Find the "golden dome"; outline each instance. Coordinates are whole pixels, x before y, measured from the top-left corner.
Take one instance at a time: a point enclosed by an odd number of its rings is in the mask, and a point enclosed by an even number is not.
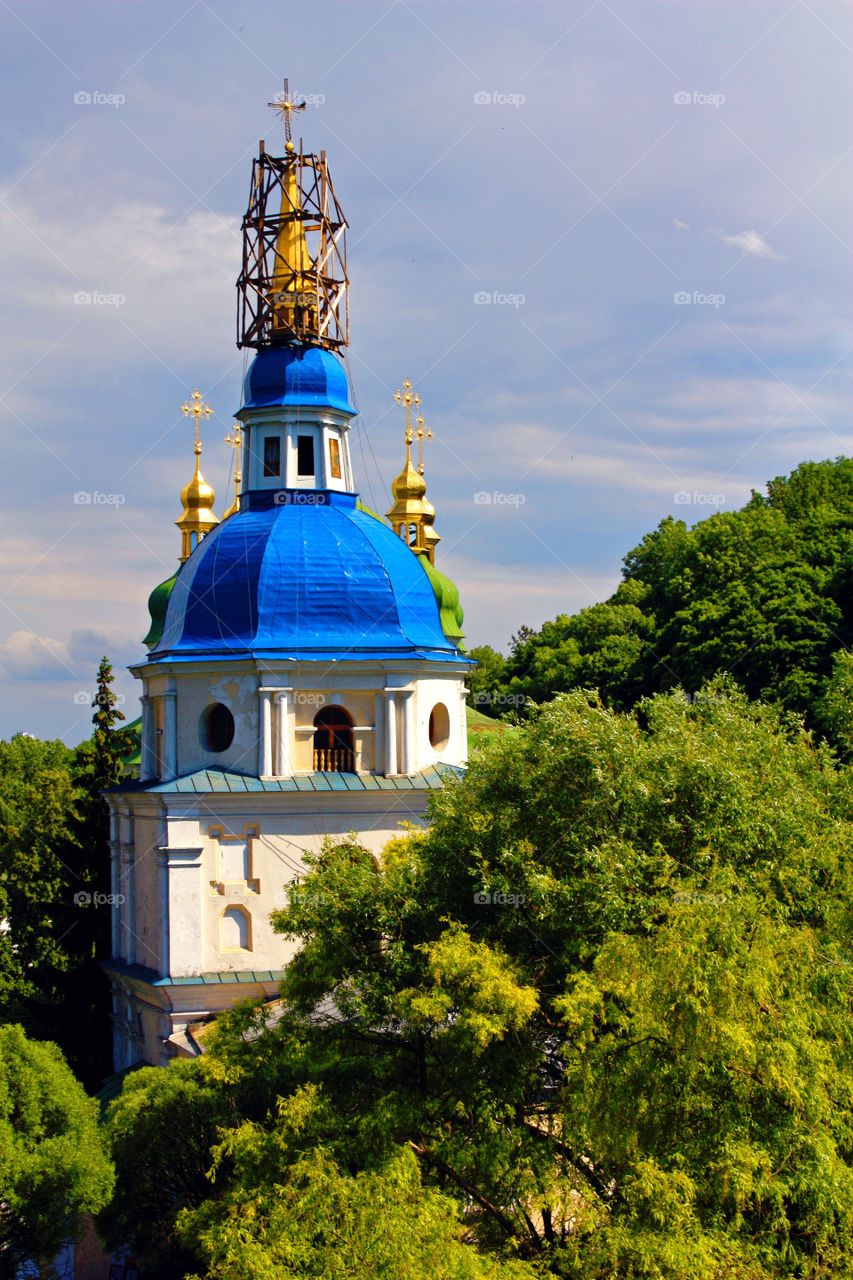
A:
[[[192,512],[211,509],[215,500],[215,491],[205,480],[197,464],[195,475],[191,480],[181,491],[180,497],[183,508],[182,519],[190,516]]]
[[[391,487],[392,496],[398,501],[409,499],[422,499],[426,492],[426,484],[424,478],[413,466],[407,449],[406,464],[401,472],[393,481]]]

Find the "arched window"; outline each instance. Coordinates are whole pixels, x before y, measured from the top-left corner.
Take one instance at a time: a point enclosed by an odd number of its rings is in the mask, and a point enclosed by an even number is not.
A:
[[[450,719],[448,710],[445,704],[439,702],[432,709],[429,719],[429,737],[432,747],[436,750],[440,750],[447,746],[450,736]]]
[[[205,749],[218,754],[228,749],[233,741],[235,730],[235,724],[232,712],[222,703],[213,703],[206,707],[202,713],[200,725],[200,738]]]
[[[314,767],[315,771],[330,772],[355,772],[353,725],[352,718],[344,708],[339,706],[329,706],[321,709],[314,718],[314,736],[313,743]]]
[[[247,950],[251,950],[252,945],[251,936],[251,919],[247,911],[242,906],[232,906],[225,909],[220,918],[220,951],[225,952],[233,952]]]

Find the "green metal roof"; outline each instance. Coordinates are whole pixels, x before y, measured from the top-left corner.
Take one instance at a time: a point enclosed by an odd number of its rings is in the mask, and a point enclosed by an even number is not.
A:
[[[186,977],[161,976],[156,970],[137,964],[129,964],[115,960],[101,961],[101,966],[106,973],[128,978],[154,986],[167,987],[198,985],[214,985],[244,983],[279,983],[284,978],[284,970],[233,971],[206,972],[199,975]]]
[[[465,771],[462,767],[439,762],[410,777],[386,777],[382,775],[363,773],[316,772],[271,779],[263,779],[230,771],[206,769],[165,782],[121,784],[111,790],[121,791],[140,790],[155,793],[203,794],[218,793],[255,793],[308,792],[423,791],[438,790],[449,781],[454,781],[462,777]]]

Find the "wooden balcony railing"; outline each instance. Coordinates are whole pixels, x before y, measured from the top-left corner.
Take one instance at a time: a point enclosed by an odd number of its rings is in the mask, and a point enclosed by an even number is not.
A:
[[[344,748],[315,748],[313,753],[314,759],[314,770],[321,772],[355,772],[355,754],[353,750]]]

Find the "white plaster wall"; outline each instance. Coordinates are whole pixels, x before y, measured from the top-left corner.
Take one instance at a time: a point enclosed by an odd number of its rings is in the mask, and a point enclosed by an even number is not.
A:
[[[258,770],[259,698],[257,676],[254,672],[227,670],[219,674],[207,673],[183,676],[177,679],[177,715],[178,737],[177,762],[178,777],[205,768],[228,769],[257,776]],[[201,718],[205,708],[220,701],[231,710],[235,723],[235,735],[231,746],[225,752],[213,753],[201,744]]]
[[[467,761],[467,725],[464,702],[464,678],[459,676],[448,678],[421,676],[416,683],[415,702],[416,730],[416,769],[423,769],[440,762],[462,765]],[[450,734],[446,745],[436,748],[432,746],[429,736],[429,722],[432,709],[439,703],[443,703],[449,712]]]
[[[158,898],[158,846],[162,840],[161,818],[157,812],[149,810],[135,813],[133,824],[134,852],[134,872],[133,919],[131,923],[135,937],[135,957],[137,963],[159,971],[161,967],[160,926],[160,912]]]

